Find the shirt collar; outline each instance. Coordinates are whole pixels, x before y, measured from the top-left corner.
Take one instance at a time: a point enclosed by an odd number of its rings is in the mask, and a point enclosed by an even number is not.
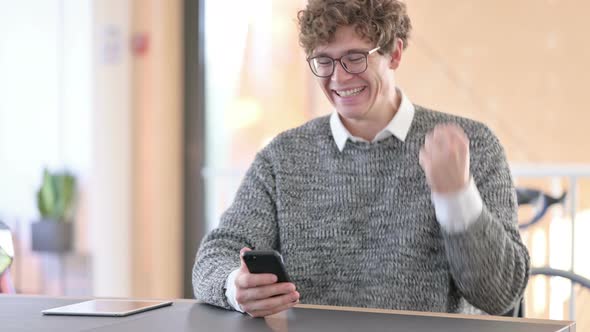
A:
[[[376,135],[372,142],[380,141],[393,135],[404,143],[408,133],[414,116],[415,110],[413,105],[407,96],[399,89],[396,90],[401,96],[401,103],[396,113],[387,126]],[[331,115],[330,120],[330,124],[332,135],[339,150],[343,151],[347,140],[366,142],[366,140],[352,135],[344,126],[336,110]]]

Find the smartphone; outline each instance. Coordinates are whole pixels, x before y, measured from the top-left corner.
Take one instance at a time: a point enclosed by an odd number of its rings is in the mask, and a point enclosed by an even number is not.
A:
[[[278,282],[289,282],[289,278],[286,272],[284,265],[282,256],[277,251],[271,250],[252,250],[244,253],[243,256],[244,261],[250,273],[269,273],[274,274],[278,277]]]

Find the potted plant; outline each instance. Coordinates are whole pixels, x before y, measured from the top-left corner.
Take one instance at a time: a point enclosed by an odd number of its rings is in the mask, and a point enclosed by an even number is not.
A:
[[[34,251],[55,252],[65,252],[70,251],[72,246],[73,222],[77,192],[76,191],[76,179],[72,174],[65,171],[52,173],[45,168],[41,186],[37,194],[37,204],[41,220],[32,224],[32,246]]]

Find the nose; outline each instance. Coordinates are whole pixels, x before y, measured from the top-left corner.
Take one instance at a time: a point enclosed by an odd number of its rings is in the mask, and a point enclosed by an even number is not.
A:
[[[331,77],[331,80],[335,82],[340,82],[345,81],[349,79],[354,75],[349,73],[343,68],[341,61],[336,61],[334,71]]]

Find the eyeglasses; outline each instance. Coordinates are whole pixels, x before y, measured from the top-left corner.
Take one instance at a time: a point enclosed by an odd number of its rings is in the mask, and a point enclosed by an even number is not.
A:
[[[309,58],[307,60],[314,75],[323,78],[329,77],[334,73],[336,62],[339,62],[345,71],[352,74],[360,74],[367,70],[367,57],[381,48],[377,47],[371,50],[363,52],[357,51],[349,53],[337,59],[322,55]]]

